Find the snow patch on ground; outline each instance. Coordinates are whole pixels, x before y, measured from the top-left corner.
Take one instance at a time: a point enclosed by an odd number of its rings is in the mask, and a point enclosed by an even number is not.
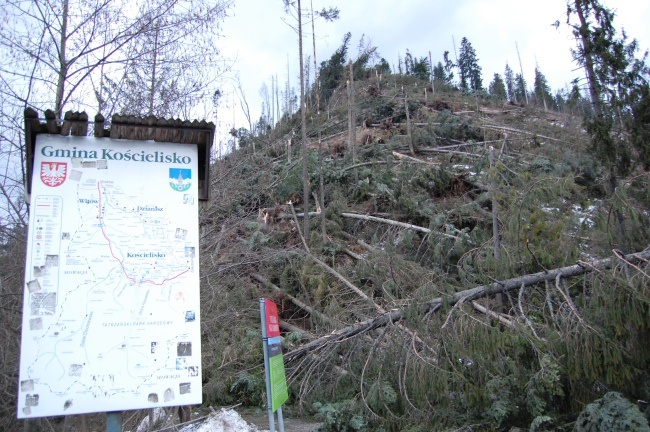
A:
[[[589,205],[585,207],[579,204],[577,204],[572,206],[572,211],[581,225],[585,224],[584,225],[590,228],[595,227],[595,222],[593,219],[594,214],[597,209],[597,205]]]
[[[155,425],[165,421],[167,417],[167,413],[164,408],[157,407],[153,409],[153,424]],[[135,432],[147,432],[151,429],[149,423],[149,418],[147,415],[142,421],[137,428]]]
[[[223,408],[218,412],[214,412],[208,416],[206,420],[200,423],[187,425],[183,427],[178,427],[178,432],[269,432],[266,430],[259,430],[256,426],[248,424],[236,411],[224,409]]]

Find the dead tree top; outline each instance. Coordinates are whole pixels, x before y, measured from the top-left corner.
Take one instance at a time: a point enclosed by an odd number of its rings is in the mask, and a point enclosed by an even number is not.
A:
[[[198,154],[199,200],[209,200],[209,176],[210,150],[212,146],[215,132],[215,125],[211,122],[160,118],[153,116],[140,117],[132,116],[113,115],[110,124],[106,124],[105,119],[101,114],[97,114],[94,119],[93,137],[104,138],[138,140],[151,140],[157,142],[188,144],[196,144],[198,148]],[[39,118],[37,111],[28,107],[24,112],[25,124],[26,162],[27,175],[26,182],[26,194],[31,193],[31,184],[36,138],[37,134],[55,134],[63,136],[87,136],[89,127],[88,116],[85,112],[77,112],[69,111],[65,113],[63,120],[57,119],[53,110],[46,110],[43,118]]]

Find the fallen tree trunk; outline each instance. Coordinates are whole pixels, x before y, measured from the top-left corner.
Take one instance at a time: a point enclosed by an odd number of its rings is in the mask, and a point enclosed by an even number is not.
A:
[[[569,278],[599,270],[609,269],[617,263],[626,264],[633,264],[650,261],[650,247],[641,252],[618,257],[603,259],[569,266],[495,282],[459,292],[448,298],[436,298],[421,305],[418,310],[423,315],[439,309],[444,301],[451,307],[460,301],[469,301],[490,295],[501,293],[547,281],[553,281],[558,277]],[[291,360],[305,354],[323,347],[329,343],[337,343],[357,335],[398,322],[404,319],[406,315],[405,310],[395,309],[387,313],[342,329],[311,342],[286,354],[284,358]]]
[[[407,223],[377,217],[368,215],[361,215],[361,214],[342,212],[341,216],[349,218],[352,218],[361,220],[377,222],[391,225],[414,230],[429,234],[433,232],[433,231],[427,228],[422,227]],[[446,237],[455,239],[459,238],[456,236],[444,233],[436,233]]]

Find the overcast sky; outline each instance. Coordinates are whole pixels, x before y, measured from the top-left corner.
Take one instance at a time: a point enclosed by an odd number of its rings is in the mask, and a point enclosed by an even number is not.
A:
[[[414,57],[428,56],[430,50],[434,64],[442,60],[443,52],[449,50],[454,60],[454,39],[458,50],[462,37],[467,37],[476,51],[483,74],[483,85],[487,87],[495,72],[502,74],[507,62],[517,74],[519,70],[516,43],[519,48],[525,79],[532,86],[535,63],[546,77],[553,91],[562,88],[574,78],[583,75],[572,61],[570,49],[575,44],[566,23],[566,0],[455,0],[450,1],[430,0],[313,0],[314,9],[332,6],[340,9],[340,19],[334,22],[316,21],[317,63],[328,59],[335,49],[340,46],[344,33],[352,32],[349,54],[356,58],[358,42],[362,35],[376,47],[380,56],[397,68],[398,54],[403,58],[407,48]],[[289,57],[292,86],[299,92],[297,35],[283,20],[291,22],[292,18],[285,14],[282,0],[235,0],[235,4],[223,24],[222,54],[235,60],[233,68],[239,74],[254,120],[259,118],[261,106],[259,90],[264,82],[271,88],[271,77],[276,74],[283,87],[287,77],[287,57]],[[624,28],[629,37],[637,39],[643,51],[650,49],[650,0],[601,0],[618,13],[614,23],[619,31]],[[232,124],[232,103],[225,96],[219,120]],[[305,41],[305,55],[312,53],[311,26]],[[247,126],[237,106],[235,113],[237,127]],[[303,7],[309,7],[309,0],[302,0]],[[230,84],[224,84],[224,92],[228,93]],[[561,22],[558,30],[552,24],[557,21]]]

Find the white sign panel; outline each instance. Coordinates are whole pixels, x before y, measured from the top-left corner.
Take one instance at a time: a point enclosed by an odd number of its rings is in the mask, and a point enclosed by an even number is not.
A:
[[[199,303],[198,166],[197,146],[193,145],[46,135],[37,135],[25,276],[18,410],[18,417],[23,418],[194,404],[200,404],[202,400]]]

